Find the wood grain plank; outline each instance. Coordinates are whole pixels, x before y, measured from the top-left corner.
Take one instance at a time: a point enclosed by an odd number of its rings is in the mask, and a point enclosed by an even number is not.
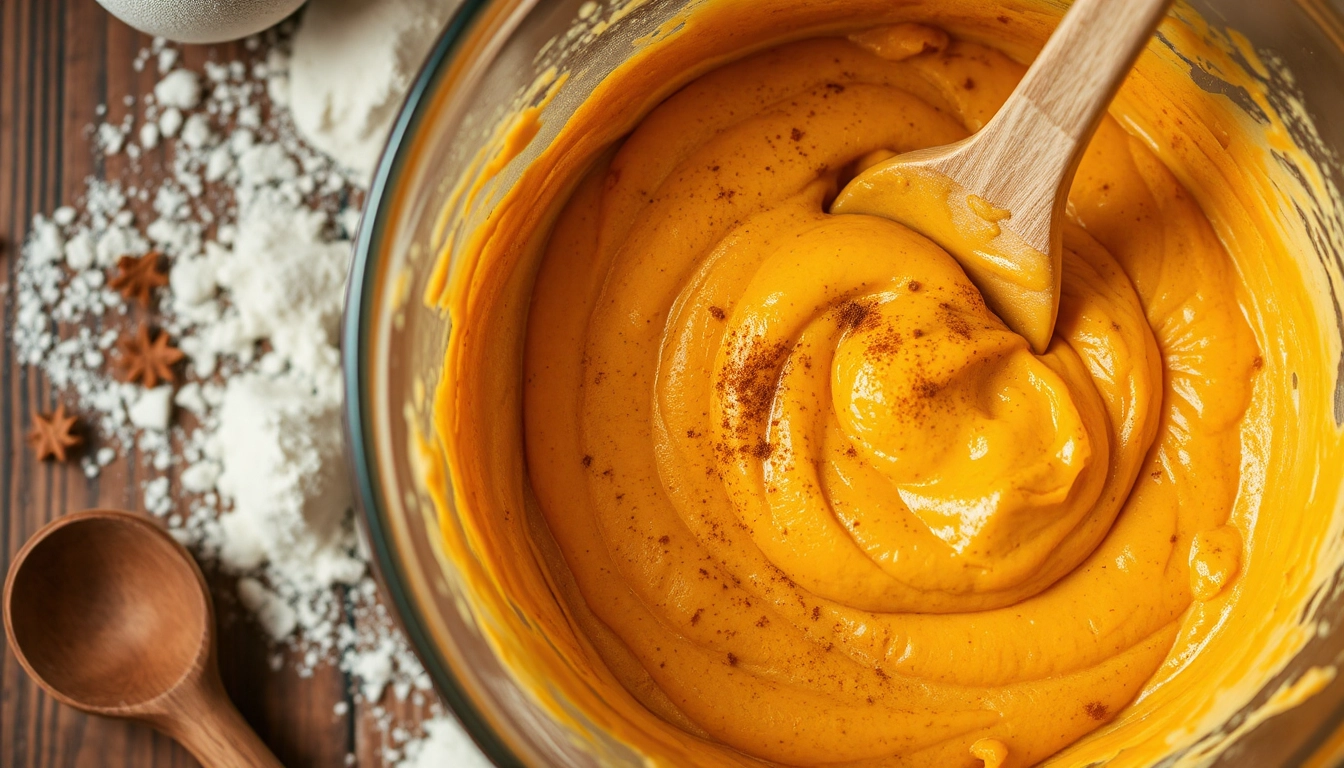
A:
[[[24,441],[34,406],[47,411],[59,397],[36,372],[18,366],[8,332],[16,301],[16,258],[33,216],[77,201],[88,177],[124,179],[163,173],[169,158],[165,145],[143,154],[138,164],[123,154],[105,158],[91,147],[89,129],[98,119],[95,107],[105,103],[110,121],[117,121],[130,110],[123,98],[150,93],[158,77],[152,61],[139,73],[132,66],[136,53],[152,41],[116,21],[89,0],[0,0],[0,280],[0,309],[7,325],[0,351],[0,411],[6,420],[0,433],[0,568],[6,569],[13,554],[40,525],[66,512],[98,506],[137,509],[141,501],[138,484],[146,475],[133,451],[106,468],[99,477],[88,481],[77,467],[33,462]],[[220,617],[220,659],[223,681],[243,713],[287,766],[343,766],[348,753],[357,753],[361,765],[382,766],[382,732],[370,705],[342,718],[333,712],[338,701],[351,705],[346,677],[333,667],[321,667],[313,677],[300,678],[292,662],[273,672],[268,662],[272,654],[259,629],[231,608],[232,581],[212,576]],[[119,766],[187,767],[196,762],[171,741],[141,726],[81,715],[50,700],[26,677],[0,636],[0,766],[100,768]],[[183,60],[198,71],[206,60],[228,61],[245,55],[242,45],[184,47]],[[388,705],[392,712],[403,716],[426,710],[408,703]],[[147,222],[148,205],[136,204],[137,216]]]

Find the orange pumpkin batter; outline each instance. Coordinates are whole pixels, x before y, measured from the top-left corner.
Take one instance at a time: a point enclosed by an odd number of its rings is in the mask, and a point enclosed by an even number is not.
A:
[[[1186,668],[1235,608],[1250,524],[1244,509],[1259,510],[1267,465],[1288,472],[1270,450],[1287,439],[1253,401],[1283,397],[1289,359],[1269,360],[1246,309],[1246,295],[1282,289],[1240,273],[1201,204],[1149,145],[1108,117],[1090,146],[1070,194],[1061,306],[1053,343],[1039,357],[992,313],[958,264],[926,238],[882,218],[827,213],[832,198],[858,170],[894,153],[952,142],[981,127],[1011,91],[1025,66],[996,48],[924,24],[902,23],[775,44],[706,70],[653,108],[610,150],[589,134],[630,114],[600,100],[577,116],[519,186],[468,250],[478,264],[433,298],[453,309],[456,331],[440,396],[441,439],[460,474],[456,498],[503,582],[535,585],[537,576],[505,561],[534,546],[563,605],[533,617],[577,667],[589,692],[573,694],[651,754],[678,743],[675,764],[744,764],[748,757],[792,765],[1033,765],[1101,726]],[[479,422],[498,396],[521,405],[526,471],[546,532],[508,517],[519,496],[476,483],[520,468],[510,442]],[[524,329],[492,295],[525,296],[511,265],[540,253]],[[523,342],[520,393],[482,345],[504,332]],[[634,91],[664,64],[651,54],[613,74],[603,88]],[[530,610],[544,598],[515,585],[513,597]],[[1320,344],[1304,316],[1297,343]]]
[[[794,765],[907,758],[907,764],[950,765],[970,759],[969,744],[985,736],[1005,742],[1013,764],[1034,763],[1106,720],[1131,700],[1171,648],[1178,618],[1190,602],[1190,539],[1224,524],[1237,485],[1235,424],[1244,413],[1258,353],[1237,307],[1228,259],[1202,215],[1170,173],[1112,123],[1103,129],[1079,172],[1074,215],[1102,232],[1135,220],[1185,238],[1181,269],[1131,283],[1165,259],[1165,245],[1094,236],[1071,226],[1056,342],[1039,358],[994,315],[956,262],[931,242],[898,224],[865,215],[828,215],[827,205],[862,158],[961,139],[1005,99],[1023,68],[992,48],[959,42],[893,61],[844,39],[820,39],[775,48],[704,76],[650,113],[615,155],[590,173],[560,217],[538,276],[528,333],[524,408],[529,469],[541,507],[589,606],[642,663],[627,687],[655,686],[671,716],[751,755]],[[1198,480],[1204,491],[1196,502],[1178,498]],[[1165,393],[1158,340],[1169,350]]]

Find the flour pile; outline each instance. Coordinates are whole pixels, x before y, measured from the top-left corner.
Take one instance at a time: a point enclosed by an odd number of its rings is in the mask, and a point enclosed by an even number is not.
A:
[[[17,308],[10,330],[21,364],[38,367],[89,427],[92,447],[81,455],[83,471],[92,478],[119,458],[138,457],[144,506],[208,566],[236,576],[236,597],[277,645],[276,667],[290,658],[304,676],[324,663],[336,663],[356,681],[355,700],[376,704],[388,689],[398,700],[429,701],[431,683],[381,604],[357,539],[341,424],[343,401],[337,329],[364,176],[350,174],[378,151],[412,68],[398,42],[437,31],[442,3],[402,0],[381,7],[400,20],[368,42],[320,25],[299,35],[317,49],[338,44],[396,64],[373,96],[330,101],[322,114],[344,125],[361,127],[350,144],[329,144],[343,155],[338,161],[301,140],[293,127],[290,43],[294,30],[285,26],[248,41],[249,61],[208,62],[200,73],[180,66],[178,50],[160,40],[139,54],[134,67],[156,66],[160,82],[123,120],[96,125],[90,139],[98,152],[129,157],[133,170],[119,183],[90,179],[79,202],[35,219],[16,266]],[[451,745],[454,765],[485,764],[455,722],[441,715],[423,724],[402,724],[376,705],[385,762],[417,765]],[[164,331],[188,361],[176,382],[151,388],[119,381],[111,374],[117,341],[142,323]],[[161,252],[170,282],[146,311],[107,286],[120,257]],[[324,25],[326,3],[312,3],[312,16]],[[162,167],[145,167],[152,152],[163,157]]]
[[[404,94],[450,13],[457,8],[458,0],[402,0],[390,3],[373,0],[325,0],[310,4],[295,39],[292,66],[292,107],[296,126],[310,144],[339,159],[345,166],[367,178],[371,176]]]
[[[468,768],[488,765],[475,745],[454,721],[440,718],[428,722],[423,726],[427,736],[422,740],[412,742],[405,748],[405,758],[400,764],[400,768]]]

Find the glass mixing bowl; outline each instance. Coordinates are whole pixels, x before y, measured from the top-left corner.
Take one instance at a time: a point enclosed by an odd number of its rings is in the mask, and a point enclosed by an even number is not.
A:
[[[452,475],[448,467],[424,467],[416,436],[434,434],[427,400],[441,369],[448,330],[447,318],[419,301],[442,243],[441,216],[457,179],[489,138],[493,127],[542,72],[552,66],[574,73],[559,97],[545,109],[541,132],[497,177],[506,189],[595,84],[636,50],[630,43],[650,33],[687,4],[687,0],[650,0],[619,16],[603,34],[552,44],[578,19],[610,18],[613,9],[587,0],[466,0],[439,40],[406,99],[369,194],[351,274],[343,337],[351,459],[373,560],[403,626],[440,693],[484,751],[499,765],[645,765],[645,759],[589,721],[580,710],[543,707],[519,684],[475,620],[465,574],[471,553],[444,554],[441,525],[461,539],[461,522],[450,510],[440,519],[420,480],[426,470]],[[1243,32],[1257,51],[1271,51],[1294,79],[1270,84],[1272,93],[1298,93],[1328,149],[1314,157],[1331,178],[1340,179],[1333,153],[1344,153],[1344,27],[1338,10],[1321,0],[1191,0],[1190,5],[1212,23]],[[1251,727],[1233,748],[1206,759],[1193,747],[1166,760],[1224,765],[1336,765],[1344,758],[1344,679],[1338,678],[1306,703]],[[1336,573],[1318,615],[1325,630],[1224,727],[1234,730],[1285,681],[1314,666],[1334,664],[1344,651],[1342,574]],[[1203,89],[1241,104],[1243,95],[1192,66],[1192,76]],[[1326,272],[1338,273],[1341,255],[1323,242],[1316,255]],[[1344,400],[1336,389],[1336,419],[1344,418]]]

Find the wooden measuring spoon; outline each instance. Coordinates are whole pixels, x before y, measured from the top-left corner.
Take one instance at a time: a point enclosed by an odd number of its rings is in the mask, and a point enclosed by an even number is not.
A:
[[[224,691],[216,666],[213,607],[202,574],[187,550],[149,519],[129,512],[94,510],[61,517],[35,534],[16,555],[5,583],[3,610],[8,641],[23,668],[52,696],[66,705],[94,714],[141,720],[177,740],[208,768],[280,768],[280,764],[237,711]]]
[[[955,144],[903,154],[869,167],[849,182],[831,206],[831,213],[865,213],[895,220],[929,237],[954,256],[983,294],[987,303],[1009,327],[1027,339],[1035,352],[1043,354],[1051,339],[1058,309],[1062,262],[1062,234],[1065,200],[1080,158],[1116,91],[1171,4],[1171,0],[1076,0],[1005,104],[977,134]]]

